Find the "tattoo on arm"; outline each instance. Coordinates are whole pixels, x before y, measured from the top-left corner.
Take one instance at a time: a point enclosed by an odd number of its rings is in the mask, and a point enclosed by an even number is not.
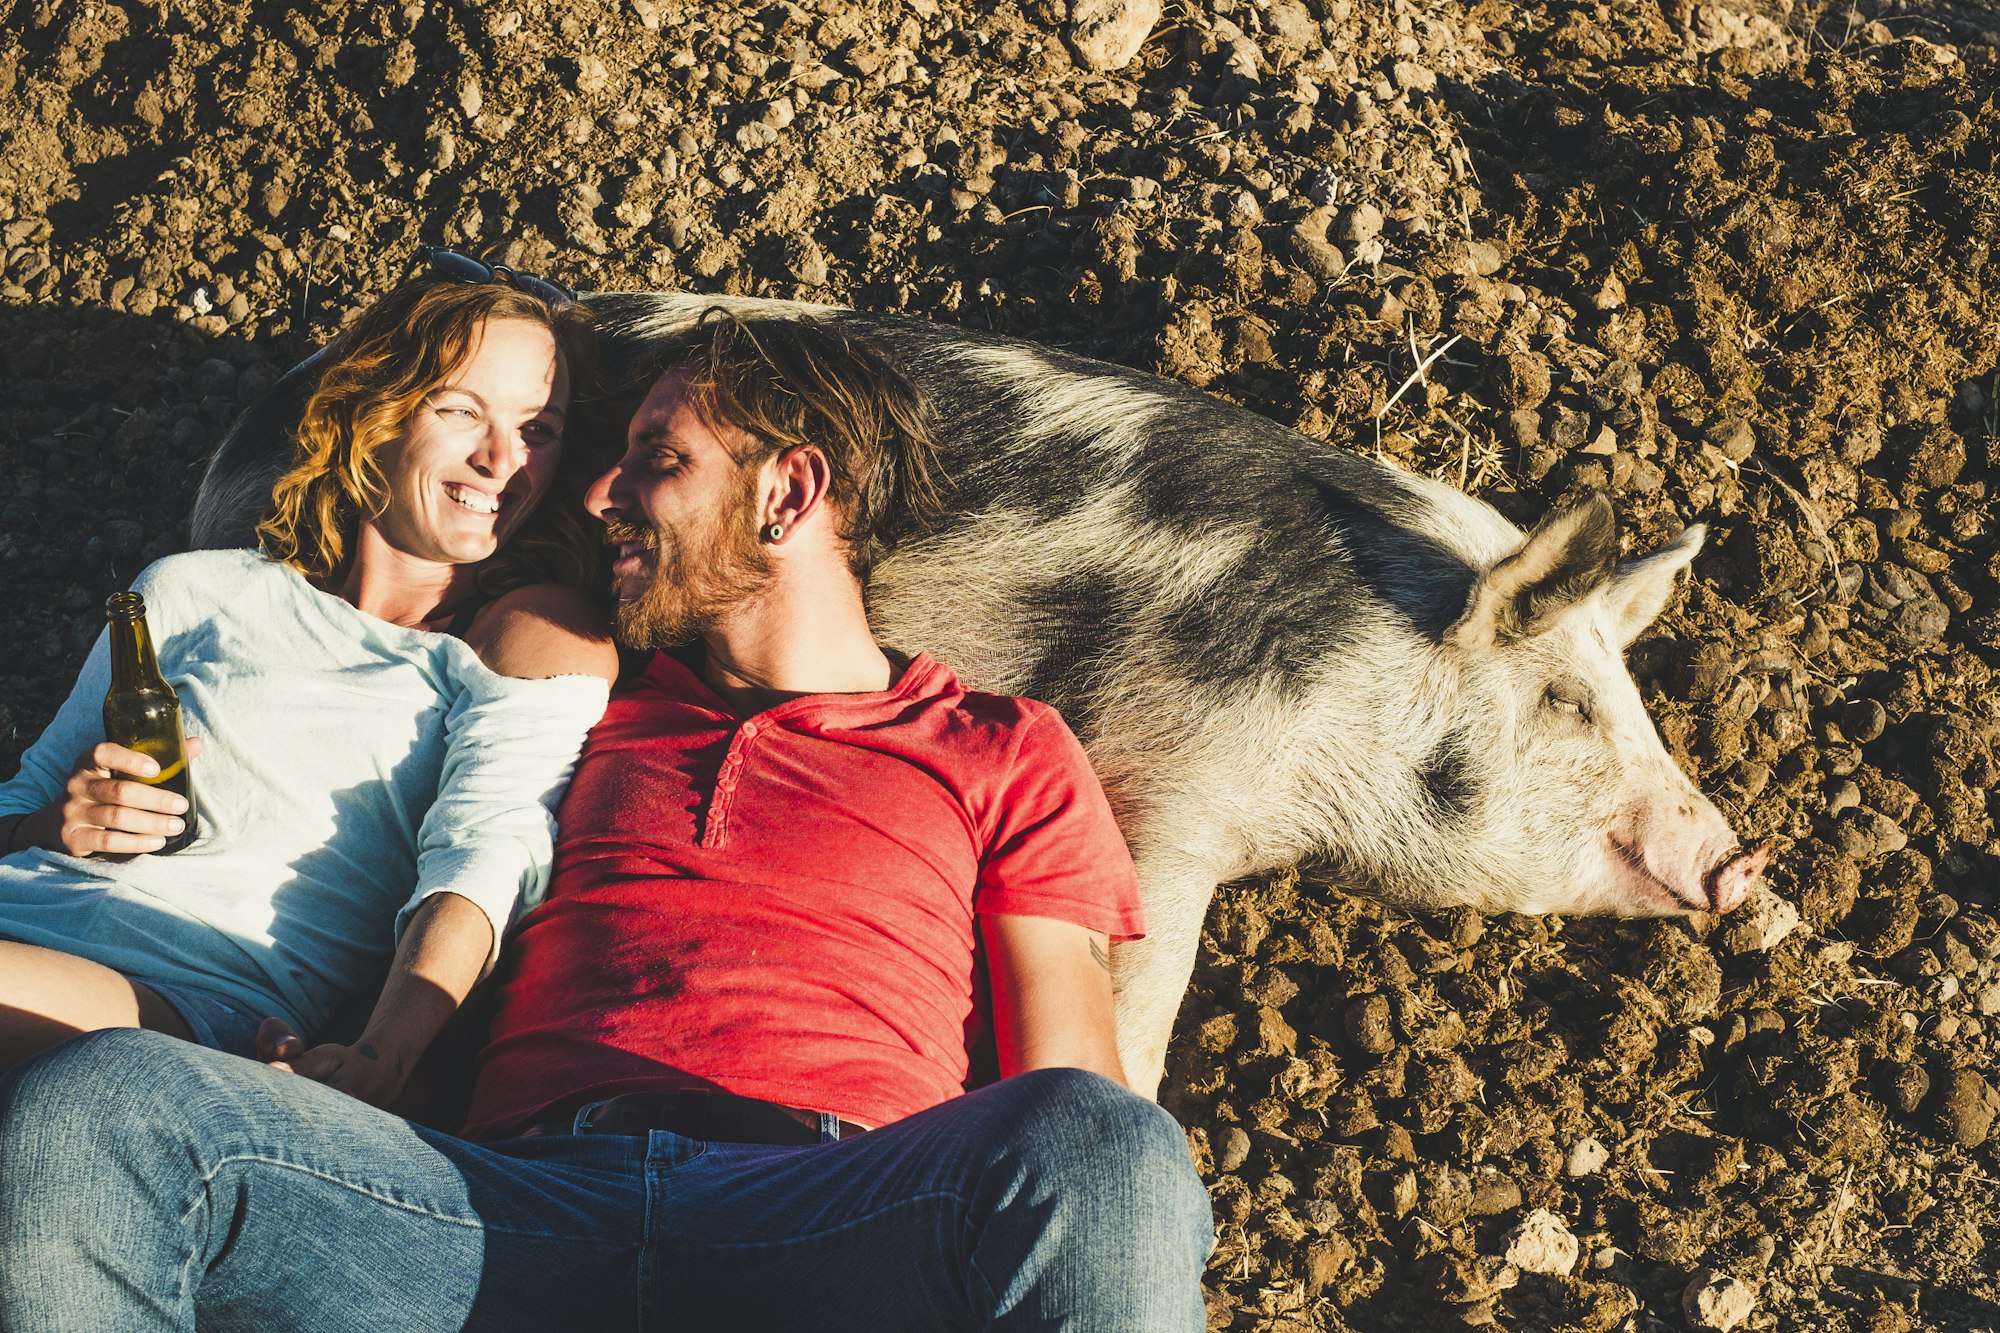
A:
[[[379,1061],[379,1054],[372,1044],[364,1042],[358,1045],[357,1049],[359,1054],[370,1061]],[[405,1076],[405,1057],[399,1054],[395,1062],[395,1076],[400,1078]]]
[[[1108,972],[1110,971],[1110,962],[1105,945],[1093,936],[1090,941],[1090,950],[1093,958],[1099,966]]]

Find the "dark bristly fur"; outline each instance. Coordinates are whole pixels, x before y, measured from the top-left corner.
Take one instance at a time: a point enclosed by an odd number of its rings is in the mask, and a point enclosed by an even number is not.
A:
[[[1479,790],[1474,766],[1467,748],[1458,736],[1452,736],[1435,750],[1419,770],[1419,780],[1440,821],[1449,821],[1467,814],[1474,806]]]

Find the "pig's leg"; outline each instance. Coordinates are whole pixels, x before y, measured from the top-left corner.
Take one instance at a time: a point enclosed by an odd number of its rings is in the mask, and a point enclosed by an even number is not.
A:
[[[1142,1096],[1156,1099],[1171,1033],[1197,957],[1203,920],[1220,877],[1208,868],[1176,858],[1144,858],[1137,865],[1148,930],[1145,939],[1116,946],[1112,951],[1118,1048],[1129,1087]]]

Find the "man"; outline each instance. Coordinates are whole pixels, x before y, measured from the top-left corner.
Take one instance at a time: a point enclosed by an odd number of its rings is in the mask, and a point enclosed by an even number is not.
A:
[[[629,424],[627,450],[587,499],[616,546],[621,638],[660,651],[592,734],[564,806],[552,891],[514,938],[464,1140],[419,1128],[307,1079],[134,1031],[85,1036],[15,1073],[0,1099],[0,1325],[10,1329],[311,1329],[1200,1329],[1199,1272],[1212,1239],[1206,1199],[1172,1119],[1120,1087],[1105,950],[1141,928],[1132,867],[1076,741],[1045,706],[965,691],[942,665],[878,646],[863,616],[863,580],[907,501],[920,512],[930,488],[925,404],[880,352],[823,325],[710,319],[679,344]],[[990,1024],[1002,1080],[965,1094],[967,1036]],[[981,1007],[974,931],[983,942],[991,1010]],[[296,1053],[297,1040],[273,1031],[275,1057]]]

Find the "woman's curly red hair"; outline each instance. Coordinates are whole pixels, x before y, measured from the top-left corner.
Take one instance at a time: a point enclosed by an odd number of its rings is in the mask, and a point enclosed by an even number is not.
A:
[[[455,371],[476,346],[481,327],[489,320],[520,319],[548,329],[569,372],[574,393],[580,393],[595,373],[596,339],[591,317],[580,304],[554,304],[501,283],[475,284],[423,278],[404,284],[363,310],[327,349],[326,362],[296,430],[293,465],[277,482],[256,533],[265,552],[326,588],[348,560],[358,524],[381,512],[389,493],[379,456],[399,435],[424,398]],[[566,441],[555,486],[507,545],[482,565],[478,585],[489,594],[530,583],[559,582],[601,597],[601,541],[586,528],[581,500],[590,479],[587,452]]]

